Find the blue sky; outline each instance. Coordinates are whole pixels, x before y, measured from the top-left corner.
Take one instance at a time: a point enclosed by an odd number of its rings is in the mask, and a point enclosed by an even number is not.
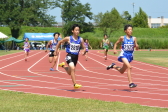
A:
[[[148,16],[152,16],[150,17],[155,18],[159,17],[164,16],[164,18],[168,18],[168,0],[80,0],[80,1],[82,4],[89,3],[91,8],[91,12],[96,15],[97,14],[100,12],[105,13],[107,11],[111,11],[112,8],[116,8],[121,15],[124,11],[128,11],[133,17],[133,10],[135,13],[138,12],[140,7],[142,8],[142,10],[146,12]],[[47,11],[49,12],[47,13],[54,16],[56,16],[56,22],[62,22],[61,15],[61,10],[60,8],[56,8],[52,10]],[[93,22],[93,20],[86,19],[86,22],[90,22],[89,21]],[[134,7],[134,11],[133,8],[133,3],[135,4]]]

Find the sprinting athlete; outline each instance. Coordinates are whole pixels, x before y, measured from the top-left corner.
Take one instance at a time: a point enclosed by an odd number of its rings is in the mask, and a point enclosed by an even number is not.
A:
[[[59,50],[59,48],[57,53],[55,56],[54,53],[55,49],[57,44],[58,44],[58,40],[57,40],[60,35],[61,34],[57,32],[53,34],[54,38],[54,39],[49,41],[46,47],[46,51],[44,52],[47,52],[48,47],[50,47],[49,58],[49,63],[53,63],[50,69],[50,71],[54,71],[54,67],[57,61]]]
[[[84,53],[86,62],[88,59],[88,53],[89,49],[88,51],[89,47],[92,49],[92,48],[89,43],[88,40],[89,39],[84,39],[84,45],[86,49],[86,51]]]
[[[80,51],[80,47],[81,45],[84,49],[85,50],[83,51],[84,53],[86,49],[85,48],[83,38],[82,38],[79,36],[78,36],[80,32],[80,26],[78,24],[74,24],[72,27],[72,31],[73,35],[72,36],[68,36],[58,42],[58,43],[55,50],[55,55],[58,54],[58,49],[61,44],[62,43],[63,43],[67,42],[66,47],[65,45],[67,54],[65,59],[68,65],[69,66],[65,66],[65,63],[63,62],[59,64],[59,66],[64,68],[66,71],[71,77],[73,84],[74,88],[77,89],[83,86],[81,84],[77,84],[76,80],[75,71],[76,66],[78,61],[78,56]]]
[[[106,34],[104,35],[104,39],[102,40],[101,47],[103,47],[104,51],[104,59],[107,60],[107,55],[109,47],[109,41]]]
[[[139,48],[138,44],[137,43],[136,37],[131,36],[133,31],[133,27],[130,25],[125,25],[124,30],[124,31],[126,34],[125,36],[121,36],[117,41],[114,46],[114,49],[113,50],[115,55],[117,52],[117,50],[116,49],[118,44],[121,43],[122,43],[121,48],[122,48],[121,51],[120,56],[119,54],[118,61],[119,61],[123,63],[123,66],[122,67],[118,67],[115,63],[113,63],[107,67],[107,70],[111,69],[109,68],[114,68],[120,72],[122,75],[126,70],[127,68],[127,74],[129,83],[129,87],[132,88],[136,87],[137,85],[138,84],[134,84],[132,81],[131,73],[132,67],[130,64],[130,63],[133,59],[134,46],[135,47],[137,51]]]
[[[25,55],[25,61],[27,61],[27,57],[29,56],[30,49],[30,45],[28,41],[29,41],[29,38],[26,38],[24,44],[23,49],[24,47]]]

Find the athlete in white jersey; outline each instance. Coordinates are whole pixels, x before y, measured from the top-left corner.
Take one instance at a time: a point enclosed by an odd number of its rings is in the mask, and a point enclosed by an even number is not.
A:
[[[58,45],[58,40],[57,40],[60,35],[61,34],[57,32],[53,34],[54,38],[54,39],[49,41],[46,47],[46,51],[44,52],[47,52],[49,46],[50,50],[49,55],[49,62],[52,63],[53,63],[50,69],[50,71],[54,71],[54,67],[57,61],[59,50],[58,48],[58,52],[55,56],[54,53],[54,51],[56,47],[57,43]]]
[[[27,57],[28,57],[30,50],[30,45],[28,41],[29,41],[29,38],[26,38],[24,44],[23,49],[24,47],[25,55],[25,61],[27,61]]]
[[[63,43],[67,42],[66,49],[67,54],[65,59],[68,65],[69,66],[65,66],[65,63],[63,62],[59,64],[59,66],[64,68],[69,75],[70,75],[75,89],[77,89],[83,86],[81,84],[77,84],[75,75],[75,71],[76,65],[78,61],[78,56],[80,51],[80,47],[81,45],[84,49],[84,53],[86,49],[85,48],[83,38],[82,38],[79,36],[78,36],[80,32],[80,26],[78,24],[74,24],[72,27],[72,31],[73,35],[71,36],[66,37],[60,41],[58,43],[55,50],[55,55],[58,54],[58,49],[61,44],[62,43]]]
[[[83,54],[85,55],[85,59],[87,62],[88,58],[88,56],[89,46],[92,50],[92,48],[89,43],[88,40],[89,39],[84,39],[84,43],[86,50]]]
[[[126,34],[125,36],[121,36],[115,44],[114,47],[114,54],[118,53],[117,52],[116,47],[117,49],[117,45],[120,43],[122,43],[121,45],[122,47],[121,52],[118,58],[118,62],[119,61],[123,63],[123,66],[122,67],[118,67],[115,63],[113,63],[109,66],[107,68],[108,71],[110,68],[114,68],[120,72],[122,75],[126,70],[127,68],[127,74],[129,83],[129,87],[132,88],[136,87],[137,85],[138,84],[134,84],[132,81],[131,73],[132,67],[130,64],[130,63],[133,59],[133,55],[134,49],[135,46],[137,51],[139,47],[137,43],[136,37],[131,36],[132,34],[133,27],[131,25],[127,25],[124,27],[124,31]]]
[[[107,60],[107,55],[109,47],[109,42],[108,38],[106,34],[104,34],[104,38],[101,43],[101,46],[104,50],[104,59]]]

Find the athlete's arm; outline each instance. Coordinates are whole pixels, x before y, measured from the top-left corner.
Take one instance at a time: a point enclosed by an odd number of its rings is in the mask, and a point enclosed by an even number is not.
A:
[[[100,46],[102,49],[103,45],[103,39],[101,42],[101,46]]]
[[[64,39],[60,40],[56,46],[55,50],[54,55],[58,54],[58,50],[61,44],[61,43],[68,42],[70,39],[70,37],[65,37]]]
[[[138,46],[136,37],[134,37],[134,41],[136,49],[137,51],[139,48],[139,44]]]
[[[109,43],[109,38],[107,41],[108,46],[110,42]]]
[[[121,42],[122,42],[124,37],[122,36],[121,36],[114,45],[113,51],[115,55],[117,53],[117,49],[116,51],[117,45]]]
[[[88,41],[89,48],[90,46],[91,50],[92,48],[89,43]]]
[[[81,38],[81,43],[83,50],[84,48],[83,53],[85,53],[86,49],[85,45],[84,44],[83,38]]]
[[[51,41],[50,40],[46,46],[46,51],[44,52],[47,52],[48,46],[51,45]]]

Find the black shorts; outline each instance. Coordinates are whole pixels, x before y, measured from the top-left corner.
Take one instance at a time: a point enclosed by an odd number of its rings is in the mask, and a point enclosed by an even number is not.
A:
[[[54,51],[50,51],[49,53],[49,57],[54,57]]]
[[[73,62],[75,66],[76,66],[78,59],[78,55],[71,54],[67,54],[65,59],[68,65],[69,65],[69,63]]]

